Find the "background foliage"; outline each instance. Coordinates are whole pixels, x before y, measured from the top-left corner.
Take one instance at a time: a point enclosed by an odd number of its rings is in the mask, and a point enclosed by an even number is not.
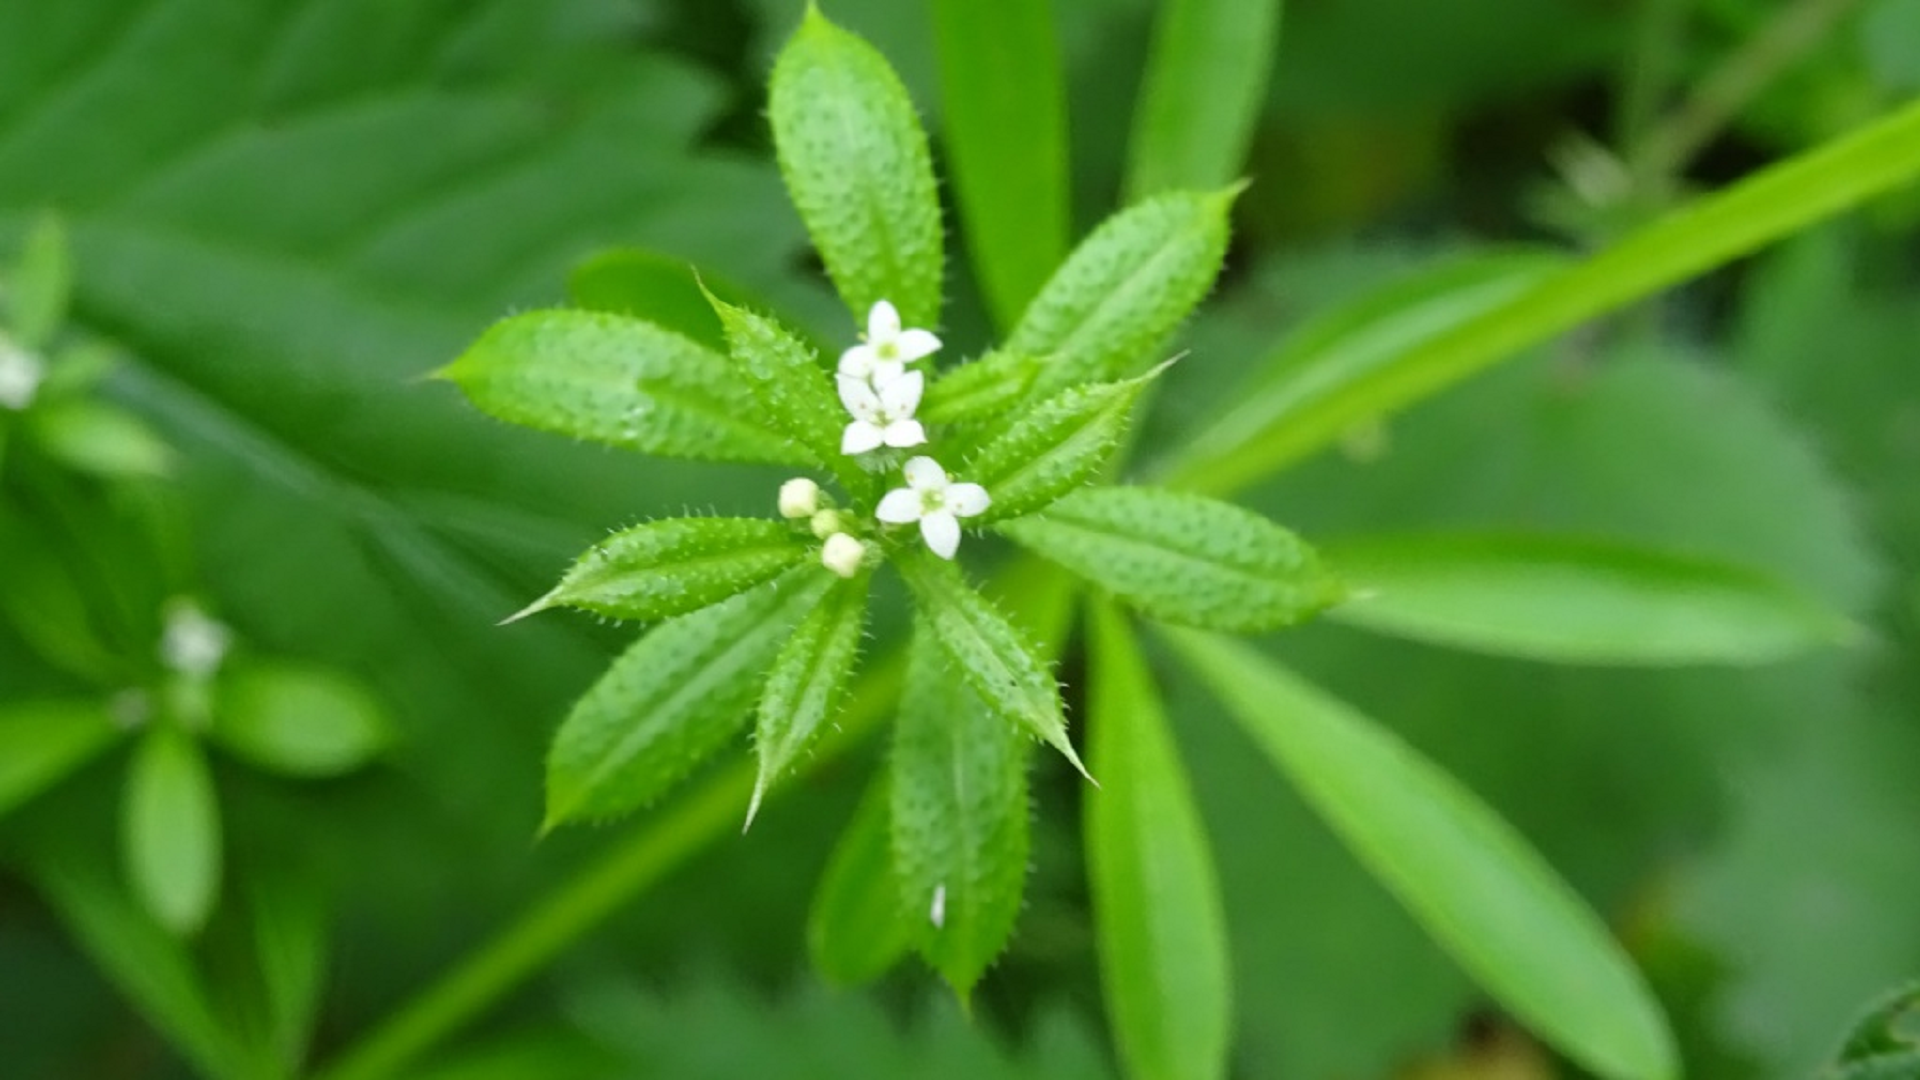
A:
[[[696,264],[835,341],[848,333],[776,178],[761,111],[770,56],[800,15],[795,0],[300,4],[285,0],[0,1],[0,252],[12,252],[43,209],[61,213],[75,245],[77,324],[124,354],[106,389],[174,445],[192,587],[259,652],[326,663],[361,676],[393,716],[398,741],[374,768],[316,784],[287,784],[217,761],[231,867],[222,909],[315,910],[328,939],[313,1042],[322,1061],[619,834],[584,830],[530,841],[540,820],[540,761],[554,723],[631,632],[557,616],[496,628],[605,529],[667,506],[762,514],[778,473],[646,462],[488,422],[422,376],[504,312],[563,300],[570,269],[605,246],[639,246]],[[1920,784],[1920,493],[1920,280],[1912,188],[1475,380],[1243,497],[1319,543],[1376,531],[1549,527],[1653,542],[1770,569],[1872,629],[1859,646],[1757,670],[1617,671],[1548,667],[1388,641],[1328,622],[1262,644],[1393,728],[1499,808],[1626,937],[1667,1001],[1695,1077],[1799,1076],[1828,1055],[1859,1006],[1920,965]],[[1697,87],[1771,30],[1782,6],[1767,0],[1350,0],[1289,5],[1249,148],[1228,276],[1189,333],[1142,440],[1142,461],[1183,445],[1228,408],[1245,373],[1308,317],[1442,259],[1522,242],[1598,246],[1670,201],[1836,135],[1920,89],[1920,6],[1909,0],[1789,5],[1832,10],[1684,161],[1651,161]],[[827,990],[806,965],[806,909],[835,834],[854,811],[871,759],[859,753],[804,780],[749,833],[702,850],[423,1067],[431,1077],[851,1075],[1110,1076],[1075,815],[1086,791],[1053,761],[1035,773],[1034,872],[1011,951],[984,981],[968,1028],[923,969],[908,965],[869,992]],[[1178,669],[1156,664],[1221,872],[1236,984],[1234,1068],[1248,1076],[1559,1074],[1499,1018]],[[186,1076],[192,1069],[119,994],[77,896],[111,876],[122,750],[0,821],[0,1042],[9,1076]],[[1155,15],[1146,0],[1058,0],[1076,237],[1130,186],[1129,121]],[[840,0],[831,13],[888,53],[935,133],[962,103],[941,100],[938,4]],[[1554,170],[1574,132],[1625,147],[1626,197],[1595,203]],[[1002,300],[975,291],[965,236],[949,267],[945,339],[976,352]],[[73,682],[0,633],[0,701],[71,692]],[[218,922],[202,946],[212,971],[247,950]],[[69,887],[29,887],[51,865]]]

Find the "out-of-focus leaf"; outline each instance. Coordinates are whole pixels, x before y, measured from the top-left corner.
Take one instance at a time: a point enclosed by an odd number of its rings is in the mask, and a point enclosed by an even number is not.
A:
[[[780,54],[771,77],[768,109],[781,168],[793,200],[856,323],[864,327],[870,307],[882,299],[893,302],[907,326],[933,327],[939,324],[944,256],[939,204],[926,139],[908,96],[886,59],[862,39],[832,23],[812,5]]]
[[[616,618],[653,621],[696,611],[771,579],[809,558],[809,551],[788,523],[774,519],[695,517],[655,521],[616,532],[587,551],[568,570],[557,587],[513,617],[517,618],[561,604]]]
[[[1109,218],[1079,244],[1031,302],[1005,341],[1006,351],[1046,358],[1034,389],[1044,393],[1122,377],[1157,359],[1150,352],[1163,345],[1211,288],[1225,255],[1229,229],[1228,215],[1239,187],[1210,192],[1174,192],[1152,197]]]
[[[544,829],[575,820],[608,818],[649,804],[743,727],[767,666],[774,659],[795,621],[837,578],[814,566],[740,594],[724,602],[659,625],[628,649],[577,703],[554,738],[547,762],[547,807]]]
[[[1316,407],[1322,399],[1344,388],[1361,385],[1402,363],[1425,341],[1511,300],[1565,262],[1545,253],[1470,254],[1410,273],[1319,314],[1293,331],[1259,366],[1230,406],[1175,451],[1166,481],[1208,492],[1229,492],[1279,468],[1341,435],[1343,427],[1328,423]]]
[[[47,344],[65,320],[72,287],[72,264],[65,230],[60,218],[44,213],[29,230],[10,274],[0,275],[0,296],[5,298],[0,329],[29,349],[37,349]]]
[[[935,0],[932,6],[941,75],[945,141],[961,210],[959,222],[976,272],[999,326],[1009,328],[1068,252],[1069,211],[1067,123],[1061,57],[1051,0]]]
[[[1628,543],[1546,534],[1484,534],[1450,533],[1355,539],[1329,547],[1328,556],[1352,591],[1351,599],[1333,610],[1333,617],[1374,630],[1449,646],[1556,662],[1643,665],[1712,663],[1759,664],[1850,639],[1853,625],[1799,590],[1762,572],[1716,560],[1675,554]]]
[[[1086,799],[1086,829],[1090,883],[1107,1012],[1131,1075],[1142,1080],[1202,1080],[1226,1076],[1232,1014],[1229,953],[1216,875],[1202,822],[1151,675],[1125,618],[1110,604],[1098,604],[1090,615],[1089,760],[1105,784]]]
[[[1858,22],[1861,45],[1874,76],[1887,88],[1897,92],[1911,92],[1920,88],[1920,0],[1873,0]]]
[[[1344,589],[1305,542],[1261,516],[1225,502],[1156,488],[1101,486],[1075,491],[1036,515],[1001,524],[999,530],[1030,549],[1075,572],[1151,617],[1198,628],[1256,632],[1292,625],[1341,598]]]
[[[1236,179],[1266,96],[1266,82],[1281,19],[1282,0],[1172,0],[1159,6],[1151,55],[1139,101],[1135,107],[1126,187],[1133,199],[1175,188],[1207,189],[1224,185]]]
[[[153,727],[140,739],[131,761],[123,803],[122,848],[127,872],[136,895],[153,916],[175,934],[186,935],[198,931],[211,911],[219,891],[222,859],[220,821],[211,775],[199,745],[184,732],[170,725]]]
[[[1151,379],[1151,375],[1134,379],[1069,388],[1029,408],[967,459],[960,479],[984,485],[993,501],[976,523],[1007,520],[1040,510],[1099,475],[1112,458],[1132,419],[1132,409]]]
[[[891,968],[913,943],[916,932],[903,915],[900,900],[902,891],[894,872],[888,786],[884,771],[872,783],[839,840],[814,894],[808,918],[808,947],[814,967],[829,983],[855,985],[873,981]]]
[[[325,975],[329,937],[325,904],[313,890],[262,876],[248,882],[245,888],[253,948],[261,992],[259,1004],[264,1016],[263,1034],[268,1055],[288,1076],[299,1076],[318,1016]]]
[[[738,292],[707,275],[698,276],[684,261],[651,250],[623,248],[602,252],[581,263],[569,276],[568,291],[574,302],[583,308],[633,317],[681,335],[710,350],[724,354],[727,347],[723,327],[701,290],[703,286],[732,303],[741,303],[744,299]]]
[[[1664,1019],[1635,969],[1599,919],[1516,832],[1456,781],[1354,710],[1289,673],[1245,645],[1190,631],[1168,631],[1170,639],[1236,718],[1359,857],[1464,967],[1498,1000],[1531,1028],[1582,1065],[1611,1080],[1667,1080],[1678,1075],[1679,1064]]]
[[[171,466],[174,452],[142,419],[117,406],[101,401],[83,398],[54,402],[29,414],[37,442],[49,456],[78,471],[110,479],[163,476]]]
[[[221,672],[213,714],[212,738],[228,750],[264,769],[292,776],[321,777],[338,775],[357,769],[386,749],[392,737],[390,722],[379,702],[356,680],[328,668],[296,662],[247,660],[231,663]]]
[[[75,701],[29,701],[0,704],[0,817],[64,778],[108,746],[120,730],[107,707],[99,703]]]

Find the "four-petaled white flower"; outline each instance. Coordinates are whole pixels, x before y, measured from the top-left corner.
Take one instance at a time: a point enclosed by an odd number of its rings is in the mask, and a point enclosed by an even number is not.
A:
[[[868,382],[878,389],[902,377],[906,365],[936,352],[941,346],[940,339],[925,329],[902,329],[900,314],[889,301],[882,299],[875,303],[869,312],[867,332],[862,343],[847,349],[840,358],[837,372],[842,376]]]
[[[930,550],[942,558],[953,559],[960,539],[959,518],[975,516],[987,509],[991,501],[986,489],[975,483],[953,483],[944,469],[932,457],[916,456],[905,463],[903,470],[908,487],[888,491],[876,508],[875,515],[882,523],[901,524],[918,521],[924,539]]]
[[[840,398],[854,418],[845,428],[841,449],[844,454],[858,454],[873,450],[883,445],[899,448],[915,446],[926,442],[924,427],[912,417],[923,394],[924,376],[918,371],[907,373],[877,388],[862,378],[841,376],[838,381]]]
[[[35,355],[0,334],[0,406],[16,411],[23,410],[32,402],[45,376],[45,368]]]

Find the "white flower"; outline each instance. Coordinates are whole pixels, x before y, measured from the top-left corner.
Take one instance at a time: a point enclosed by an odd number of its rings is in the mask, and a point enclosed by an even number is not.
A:
[[[816,482],[806,477],[795,477],[783,483],[778,492],[778,508],[782,517],[790,519],[811,518],[820,508],[820,488]]]
[[[944,883],[937,885],[932,897],[929,913],[929,920],[932,926],[938,929],[943,928],[945,915],[946,901],[946,887]]]
[[[821,561],[825,567],[843,578],[851,578],[860,570],[865,554],[865,545],[857,539],[845,533],[835,533],[826,539],[821,552]]]
[[[882,387],[901,377],[907,364],[932,354],[942,346],[940,340],[931,332],[921,329],[902,329],[900,316],[892,304],[884,299],[875,303],[870,311],[864,342],[848,349],[841,356],[838,367],[840,375],[870,382],[877,387]]]
[[[174,601],[168,608],[160,646],[160,655],[164,664],[173,671],[199,679],[207,678],[220,666],[230,646],[232,634],[225,625],[211,618],[189,601]]]
[[[841,375],[838,381],[841,400],[855,419],[848,424],[843,435],[842,454],[864,453],[884,445],[903,448],[926,442],[924,427],[912,417],[923,394],[924,376],[919,372],[909,372],[876,389],[863,379]]]
[[[975,516],[987,509],[992,500],[982,485],[971,483],[952,483],[946,471],[931,457],[918,456],[906,461],[903,470],[908,486],[887,492],[876,508],[875,515],[881,522],[902,524],[918,520],[927,546],[938,556],[949,559],[953,557],[960,539],[959,518]]]
[[[0,406],[16,411],[23,410],[32,402],[45,376],[44,367],[36,356],[0,334]]]

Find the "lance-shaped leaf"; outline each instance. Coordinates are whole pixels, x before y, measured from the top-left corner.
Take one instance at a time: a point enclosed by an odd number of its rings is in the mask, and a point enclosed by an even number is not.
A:
[[[547,761],[547,803],[544,830],[574,820],[608,818],[648,804],[739,732],[756,697],[763,674],[786,639],[795,619],[837,579],[819,568],[807,567],[725,601],[659,625],[624,652],[573,708],[556,735]]]
[[[0,323],[20,344],[30,349],[38,349],[49,342],[65,319],[72,286],[72,265],[65,230],[59,218],[44,213],[27,233],[5,292],[5,317]]]
[[[918,413],[919,419],[930,424],[978,423],[1001,417],[1026,400],[1042,365],[1041,361],[1021,354],[996,351],[944,372],[928,388]]]
[[[1259,515],[1224,501],[1148,487],[1091,487],[1072,492],[1038,514],[1001,524],[998,529],[1024,546],[1086,578],[1148,616],[1171,623],[1243,633],[1266,631],[1298,623],[1339,599],[1343,590],[1312,549],[1294,534]]]
[[[1366,865],[1476,981],[1517,1018],[1583,1067],[1608,1080],[1670,1080],[1679,1073],[1675,1049],[1657,1004],[1608,928],[1510,826],[1457,782],[1388,731],[1244,645],[1195,631],[1167,631],[1168,637],[1236,719]]]
[[[1238,187],[1210,193],[1178,192],[1153,197],[1109,219],[1084,240],[1034,299],[1005,343],[1007,351],[1049,358],[1036,387],[1044,392],[1120,377],[1145,364],[1208,292],[1220,268],[1228,241],[1228,214]]]
[[[1341,544],[1328,558],[1353,588],[1353,599],[1332,611],[1333,617],[1380,632],[1489,653],[1568,663],[1662,665],[1708,663],[1761,663],[1850,639],[1856,631],[1848,621],[1781,580],[1742,566],[1615,542],[1560,536],[1513,534],[1441,534],[1373,538]]]
[[[112,743],[119,730],[107,708],[100,703],[81,701],[12,702],[0,708],[0,817],[65,778]]]
[[[478,408],[495,418],[557,434],[670,457],[796,465],[812,464],[813,458],[776,428],[737,377],[726,357],[682,336],[640,320],[602,312],[551,310],[517,315],[494,325],[438,376],[454,382]]]
[[[165,476],[172,463],[173,451],[141,418],[124,409],[94,398],[70,398],[50,403],[29,416],[37,443],[48,456],[75,470],[107,479]]]
[[[1561,257],[1535,252],[1474,253],[1412,274],[1331,309],[1301,326],[1257,367],[1247,386],[1233,396],[1233,404],[1180,451],[1164,479],[1169,483],[1211,493],[1227,492],[1280,468],[1340,436],[1350,421],[1323,409],[1326,402],[1390,374],[1429,341],[1514,300],[1565,264]]]
[[[813,898],[808,920],[808,948],[814,967],[828,981],[842,985],[859,985],[874,980],[891,968],[912,944],[915,931],[901,910],[901,888],[894,871],[889,786],[884,770],[871,782],[852,820],[836,844]]]
[[[1087,857],[1102,980],[1108,1013],[1130,1075],[1145,1080],[1201,1080],[1226,1076],[1231,1010],[1229,956],[1218,882],[1202,823],[1150,672],[1126,619],[1110,604],[1095,604],[1090,613],[1089,759],[1106,784],[1085,801]]]
[[[1156,372],[1136,379],[1071,388],[1041,402],[1016,419],[969,458],[962,476],[987,488],[993,502],[976,523],[1008,520],[1040,510],[1097,477],[1110,461],[1126,431],[1134,404]]]
[[[1005,945],[1019,911],[1029,844],[1025,738],[974,693],[924,616],[916,627],[891,760],[892,851],[904,910],[921,953],[964,999]]]
[[[1126,188],[1133,198],[1172,188],[1225,184],[1239,174],[1263,103],[1280,20],[1281,0],[1173,0],[1159,5],[1151,53],[1133,120]]]
[[[766,792],[786,771],[844,705],[858,654],[865,617],[870,576],[865,574],[837,582],[815,608],[799,622],[775,659],[760,698],[756,736],[759,770],[747,817],[750,825]]]
[[[756,402],[758,411],[798,444],[837,471],[851,485],[858,484],[863,474],[848,456],[840,452],[841,438],[847,414],[838,397],[831,378],[821,365],[812,348],[771,318],[726,303],[708,292],[707,299],[720,319],[730,347],[732,369]]]
[[[841,296],[860,326],[877,300],[891,300],[909,326],[933,327],[939,324],[943,262],[943,236],[938,199],[927,142],[906,91],[884,57],[863,40],[830,22],[811,4],[801,24],[778,57],[770,82],[769,114],[780,167],[788,189]]]
[[[1064,711],[1057,682],[1028,639],[985,597],[968,584],[955,564],[917,549],[901,553],[895,562],[913,592],[923,620],[923,635],[938,643],[950,661],[950,671],[966,682],[991,712],[1058,750],[1084,775],[1086,771],[1068,739]]]
[[[137,895],[154,917],[176,934],[191,934],[203,925],[215,902],[221,874],[221,833],[212,779],[199,744],[175,726],[155,726],[142,737],[133,756],[123,801],[122,844],[128,874]]]
[[[365,687],[342,673],[315,665],[281,661],[269,662],[245,661],[230,664],[221,672],[210,734],[224,748],[262,768],[292,776],[321,777],[340,775],[361,767],[385,748],[391,739],[391,727],[383,709]]]
[[[775,577],[807,559],[810,551],[787,523],[770,519],[740,518],[680,518],[652,522],[617,532],[588,550],[571,566],[557,587],[512,618],[518,618],[556,606],[569,606],[617,618],[652,621],[701,609]]]

